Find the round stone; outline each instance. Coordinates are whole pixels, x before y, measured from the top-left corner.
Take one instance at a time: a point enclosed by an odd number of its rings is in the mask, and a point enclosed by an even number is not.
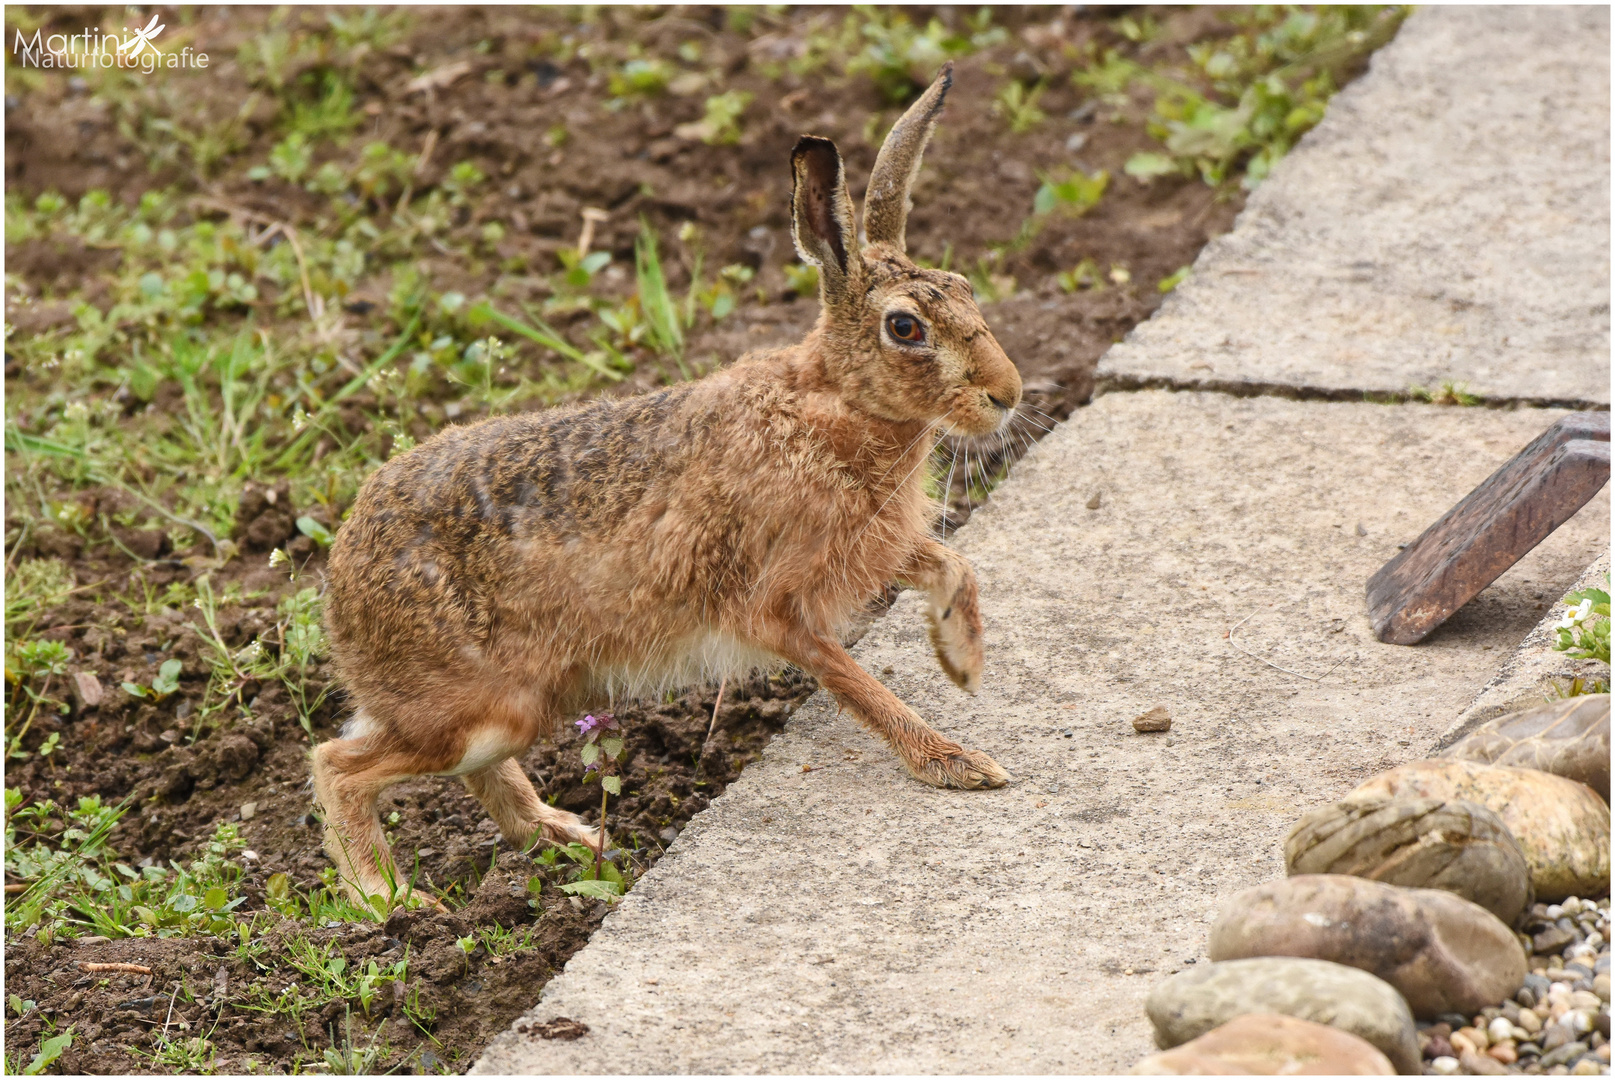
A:
[[[1573,895],[1602,895],[1610,884],[1610,812],[1603,800],[1584,784],[1538,770],[1485,765],[1457,759],[1434,759],[1412,762],[1376,776],[1349,793],[1345,801],[1423,798],[1479,803],[1494,812],[1519,843],[1530,869],[1537,898],[1554,901]]]
[[[1399,888],[1345,875],[1302,875],[1244,890],[1232,898],[1211,929],[1209,954],[1214,962],[1260,956],[1309,957],[1357,967],[1379,977],[1402,993],[1416,1016],[1430,1018],[1449,1011],[1471,1015],[1516,993],[1528,972],[1525,954],[1511,930],[1488,911],[1453,894],[1437,890]],[[1486,1049],[1486,1034],[1466,1027],[1477,1050]]]
[[[1183,1045],[1145,1057],[1129,1071],[1135,1075],[1204,1075],[1227,1074],[1276,1075],[1395,1075],[1395,1070],[1386,1055],[1361,1037],[1320,1023],[1280,1014],[1248,1014],[1236,1017]]]
[[[1563,699],[1505,715],[1489,721],[1443,752],[1442,756],[1492,764],[1534,769],[1556,774],[1587,785],[1608,800],[1610,793],[1610,697],[1607,693]]]
[[[1196,1038],[1235,1017],[1252,1013],[1275,1013],[1321,1023],[1357,1035],[1377,1047],[1401,1074],[1420,1073],[1420,1055],[1412,1016],[1405,1001],[1391,986],[1367,972],[1326,961],[1286,957],[1265,957],[1196,965],[1155,985],[1144,1005],[1152,1024],[1158,1046],[1167,1050]]]
[[[1289,874],[1346,874],[1395,885],[1446,890],[1480,905],[1511,925],[1531,901],[1531,871],[1519,844],[1495,812],[1473,802],[1428,798],[1367,798],[1336,803],[1307,813],[1291,830],[1285,841],[1286,864]]]

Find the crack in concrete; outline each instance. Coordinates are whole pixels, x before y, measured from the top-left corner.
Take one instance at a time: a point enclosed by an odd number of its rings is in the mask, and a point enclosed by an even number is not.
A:
[[[1092,398],[1081,407],[1106,394],[1156,390],[1217,393],[1239,398],[1272,397],[1296,401],[1339,402],[1392,405],[1427,402],[1427,398],[1413,391],[1394,392],[1375,390],[1298,385],[1289,383],[1240,379],[1183,379],[1162,375],[1103,374],[1098,376]],[[1473,404],[1457,406],[1500,410],[1533,409],[1565,409],[1577,411],[1610,411],[1609,404],[1586,399],[1476,394]]]

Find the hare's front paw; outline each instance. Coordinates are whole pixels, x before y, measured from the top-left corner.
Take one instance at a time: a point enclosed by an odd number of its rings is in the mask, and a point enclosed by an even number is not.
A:
[[[939,664],[950,679],[968,693],[974,695],[979,691],[983,659],[979,627],[971,627],[962,612],[950,608],[942,617],[933,617],[930,635]]]
[[[556,819],[543,822],[536,831],[541,834],[542,839],[562,845],[575,842],[593,849],[597,847],[600,841],[600,831],[598,827],[589,825],[573,814],[568,813],[563,816],[571,820]]]
[[[1010,781],[1011,775],[984,753],[956,747],[950,752],[910,766],[910,771],[919,779],[938,787],[971,789],[1001,787]]]

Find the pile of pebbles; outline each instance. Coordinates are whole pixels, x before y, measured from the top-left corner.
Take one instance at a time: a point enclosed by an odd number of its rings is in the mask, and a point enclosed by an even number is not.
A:
[[[1412,762],[1366,780],[1338,803],[1316,809],[1297,822],[1285,841],[1287,876],[1233,896],[1210,930],[1210,963],[1174,975],[1152,989],[1145,1006],[1163,1051],[1138,1062],[1133,1073],[1186,1075],[1218,1072],[1467,1075],[1598,1075],[1610,1072],[1609,963],[1610,912],[1609,701],[1607,693],[1551,703],[1493,720],[1438,758]]]
[[[1514,997],[1471,1016],[1447,1015],[1419,1027],[1419,1040],[1426,1075],[1492,1074],[1563,1075],[1598,1075],[1610,1072],[1610,901],[1583,901],[1573,896],[1558,904],[1534,904],[1525,919],[1522,940],[1533,953],[1530,973]]]

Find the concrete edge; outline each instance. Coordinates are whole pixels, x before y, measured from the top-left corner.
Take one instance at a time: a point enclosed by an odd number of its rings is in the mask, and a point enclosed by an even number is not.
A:
[[[1607,552],[1586,568],[1574,584],[1552,599],[1549,612],[1526,636],[1512,655],[1441,736],[1436,751],[1444,750],[1483,724],[1499,716],[1550,700],[1552,682],[1580,677],[1609,677],[1610,669],[1599,661],[1574,659],[1552,648],[1557,639],[1554,628],[1564,614],[1560,596],[1589,587],[1605,587],[1605,576],[1610,570],[1612,558]]]

